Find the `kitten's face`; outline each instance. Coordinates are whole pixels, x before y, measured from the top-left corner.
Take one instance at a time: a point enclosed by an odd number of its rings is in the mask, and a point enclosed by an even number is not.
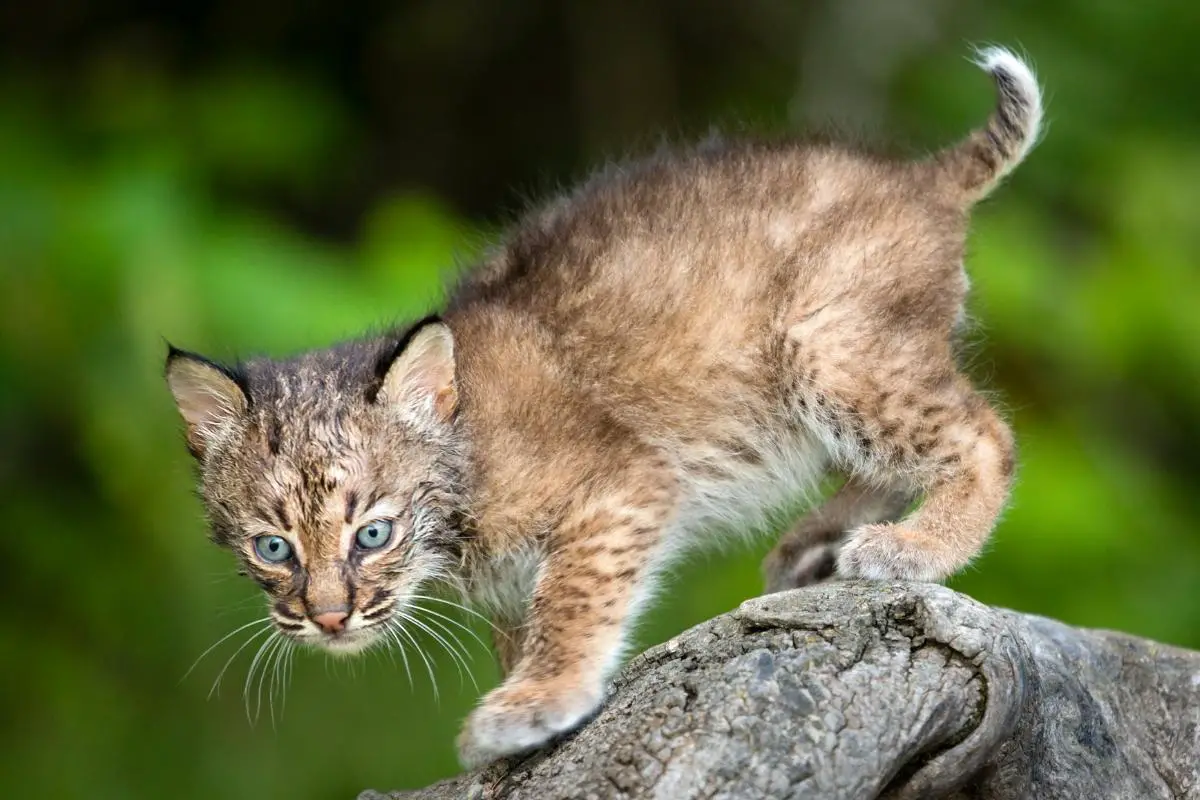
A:
[[[380,639],[427,580],[445,575],[455,562],[459,455],[452,423],[455,404],[452,343],[446,327],[432,323],[418,330],[391,363],[371,364],[390,355],[392,344],[355,345],[368,351],[343,348],[309,354],[290,362],[252,362],[235,375],[187,354],[172,353],[167,377],[188,426],[188,440],[201,465],[202,493],[217,541],[239,555],[245,571],[267,592],[271,617],[279,630],[291,638],[339,652],[354,652]]]

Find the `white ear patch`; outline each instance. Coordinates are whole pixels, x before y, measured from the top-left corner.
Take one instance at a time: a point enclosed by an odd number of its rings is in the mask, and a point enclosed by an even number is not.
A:
[[[245,414],[248,406],[247,399],[239,385],[218,367],[196,356],[173,350],[168,359],[166,378],[180,413],[186,424],[189,447],[200,457],[229,424]]]
[[[441,322],[426,324],[415,334],[401,353],[395,357],[385,376],[378,401],[396,406],[405,414],[420,422],[446,422],[453,414],[459,402],[455,378],[455,360],[453,335],[448,327]]]

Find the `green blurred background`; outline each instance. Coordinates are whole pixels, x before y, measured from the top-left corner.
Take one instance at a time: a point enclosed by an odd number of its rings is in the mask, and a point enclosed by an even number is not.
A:
[[[977,212],[969,263],[979,330],[970,365],[1014,418],[1023,457],[1018,490],[986,556],[952,584],[984,601],[1200,648],[1200,307],[1200,109],[1196,65],[1200,2],[908,0],[581,2],[430,0],[355,5],[250,0],[164,4],[43,0],[0,8],[0,593],[0,796],[72,798],[352,797],[363,787],[415,787],[454,772],[453,734],[477,694],[438,653],[439,703],[418,661],[415,690],[386,656],[350,663],[300,655],[283,714],[248,722],[241,694],[252,647],[233,661],[220,696],[206,697],[238,636],[186,671],[219,636],[262,614],[256,592],[207,541],[173,407],[160,377],[165,339],[220,357],[295,351],[430,309],[440,299],[439,278],[533,198],[584,175],[589,166],[658,140],[704,132],[711,123],[762,130],[833,124],[922,150],[950,142],[982,119],[993,101],[988,80],[964,60],[970,41],[1013,44],[1031,55],[1049,92],[1049,135],[1007,186]],[[650,644],[757,593],[759,549],[697,558],[683,567],[640,634]],[[487,652],[472,647],[482,688],[496,680]]]

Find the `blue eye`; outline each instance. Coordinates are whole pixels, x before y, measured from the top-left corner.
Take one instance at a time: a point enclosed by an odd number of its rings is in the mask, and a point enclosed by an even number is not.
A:
[[[377,520],[360,527],[357,531],[355,537],[359,549],[369,550],[381,548],[388,543],[391,537],[393,526],[391,522],[386,520]]]
[[[280,563],[289,559],[292,554],[292,549],[289,543],[282,537],[275,535],[266,535],[254,538],[254,548],[259,557],[270,563]]]

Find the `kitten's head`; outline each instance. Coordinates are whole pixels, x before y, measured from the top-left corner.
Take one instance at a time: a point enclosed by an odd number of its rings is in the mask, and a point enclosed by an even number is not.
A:
[[[291,638],[342,652],[358,650],[383,636],[388,620],[397,619],[424,581],[448,574],[458,553],[463,455],[455,419],[458,399],[452,334],[444,324],[432,319],[401,335],[345,344],[282,361],[258,359],[230,369],[172,347],[167,360],[166,378],[185,422],[188,446],[200,466],[201,491],[216,542],[238,554],[247,573],[266,591],[275,626]]]

